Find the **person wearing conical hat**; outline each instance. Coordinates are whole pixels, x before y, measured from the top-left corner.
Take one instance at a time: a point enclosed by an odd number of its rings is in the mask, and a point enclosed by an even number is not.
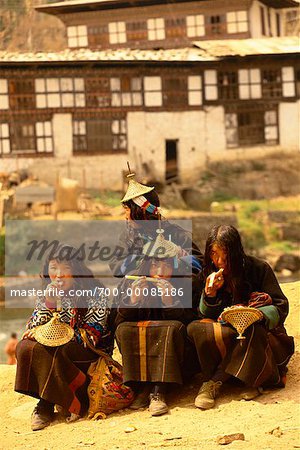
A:
[[[203,256],[197,245],[191,240],[191,234],[179,226],[171,223],[165,219],[161,218],[160,205],[160,199],[154,187],[142,184],[135,180],[135,174],[130,172],[127,176],[129,181],[127,190],[121,201],[124,208],[125,216],[127,223],[127,230],[120,237],[118,247],[123,249],[121,257],[117,256],[113,257],[109,264],[114,276],[118,277],[122,277],[130,271],[135,269],[143,258],[142,253],[142,248],[144,244],[155,239],[157,225],[157,221],[162,220],[165,236],[169,237],[178,247],[178,256],[185,256],[192,266],[195,272],[199,272],[202,267]]]
[[[33,431],[40,430],[48,426],[54,419],[54,405],[57,405],[67,413],[67,421],[72,421],[86,414],[88,407],[88,396],[87,392],[88,380],[87,372],[91,362],[99,359],[97,354],[85,347],[79,328],[84,328],[91,344],[112,354],[113,344],[113,337],[108,326],[108,299],[100,292],[104,286],[96,279],[91,271],[81,259],[78,250],[68,245],[61,244],[54,252],[50,252],[44,263],[42,270],[42,291],[44,295],[38,296],[35,308],[27,324],[26,330],[16,349],[17,365],[15,388],[17,392],[40,399],[31,416],[31,427]]]
[[[127,274],[118,287],[118,295],[115,301],[117,307],[116,326],[116,339],[122,355],[124,381],[133,387],[137,395],[135,400],[130,407],[136,409],[149,406],[151,416],[157,416],[167,413],[169,409],[166,400],[166,392],[169,386],[177,386],[183,383],[183,375],[182,370],[187,346],[186,333],[186,325],[198,317],[198,309],[193,306],[199,302],[198,295],[200,291],[200,285],[196,290],[192,278],[191,267],[179,256],[177,244],[165,238],[162,229],[157,229],[158,234],[155,240],[147,243],[143,246],[143,261],[137,270]]]

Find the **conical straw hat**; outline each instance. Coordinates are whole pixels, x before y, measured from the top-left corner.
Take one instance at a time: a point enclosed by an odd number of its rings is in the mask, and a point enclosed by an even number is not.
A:
[[[142,251],[143,254],[149,257],[164,258],[169,258],[176,257],[178,253],[179,247],[171,241],[166,240],[163,235],[163,229],[157,230],[158,235],[155,241],[150,241],[145,244]]]
[[[127,190],[121,202],[122,203],[145,194],[153,190],[155,188],[154,187],[142,185],[133,178],[136,175],[133,173],[131,173],[126,177],[129,178],[129,182]]]
[[[74,331],[68,324],[61,322],[58,313],[54,313],[52,319],[47,323],[36,328],[34,334],[36,341],[43,345],[52,347],[59,346],[68,343],[72,339],[74,335]]]

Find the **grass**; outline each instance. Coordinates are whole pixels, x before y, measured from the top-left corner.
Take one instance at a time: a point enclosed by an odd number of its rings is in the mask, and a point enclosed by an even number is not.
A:
[[[94,199],[107,206],[112,207],[120,206],[120,201],[122,197],[120,193],[119,192],[109,191],[104,191],[100,193],[98,192],[94,197]]]
[[[230,199],[226,201],[221,201],[214,210],[218,212],[225,212],[234,207],[236,211],[239,228],[243,237],[243,240],[247,249],[255,252],[261,249],[279,251],[284,253],[288,253],[297,250],[297,243],[289,241],[281,241],[278,228],[268,222],[267,215],[267,211],[296,211],[300,212],[300,201],[299,197],[283,197],[266,200],[254,200],[256,201],[246,200]]]

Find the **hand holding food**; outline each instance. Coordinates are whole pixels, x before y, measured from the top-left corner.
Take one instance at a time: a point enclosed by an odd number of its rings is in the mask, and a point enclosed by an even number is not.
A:
[[[217,291],[223,286],[224,282],[223,272],[223,268],[222,267],[219,271],[211,273],[207,278],[206,281],[205,292],[208,296],[212,297],[216,296]]]

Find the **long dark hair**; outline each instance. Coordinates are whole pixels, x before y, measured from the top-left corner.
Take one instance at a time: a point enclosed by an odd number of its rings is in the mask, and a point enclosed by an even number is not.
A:
[[[74,290],[92,290],[97,286],[103,286],[100,282],[94,278],[94,274],[86,265],[83,261],[78,250],[70,245],[61,243],[55,249],[49,252],[44,262],[40,276],[42,280],[42,289],[45,290],[47,286],[51,281],[49,274],[49,265],[50,261],[55,260],[59,262],[65,262],[69,264],[74,282]],[[73,297],[74,301],[74,306],[78,305],[77,319],[80,324],[86,314],[87,308],[82,306],[87,304],[89,297],[88,293],[86,291],[80,299],[75,296]]]
[[[151,213],[143,209],[139,206],[134,203],[132,199],[128,201],[123,203],[125,205],[129,207],[130,209],[130,216],[132,220],[157,220],[158,218],[158,214]],[[157,207],[159,207],[160,206],[160,202],[159,197],[155,190],[153,190],[143,195],[151,204]]]
[[[233,295],[234,302],[242,301],[245,280],[244,273],[245,259],[246,257],[238,230],[234,227],[230,225],[219,225],[213,227],[209,233],[206,243],[204,258],[204,274],[205,278],[211,273],[217,270],[211,258],[212,248],[214,244],[218,245],[221,249],[225,251],[227,255],[227,259],[228,283]]]

